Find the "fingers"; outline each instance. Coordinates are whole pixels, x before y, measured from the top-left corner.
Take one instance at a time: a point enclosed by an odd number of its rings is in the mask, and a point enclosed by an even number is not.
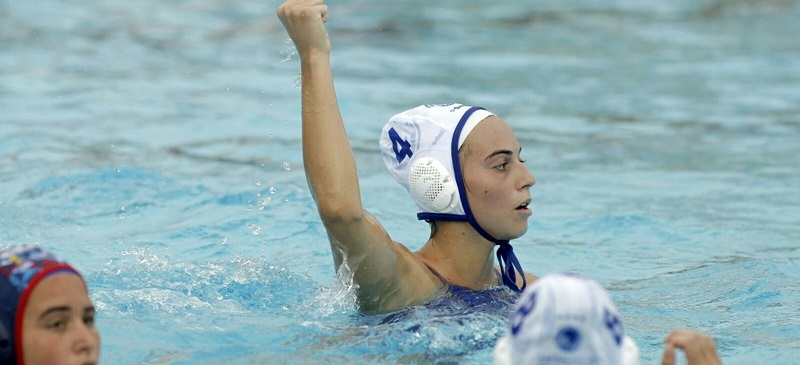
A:
[[[673,364],[674,362],[674,348],[679,348],[684,351],[689,365],[720,365],[721,361],[717,355],[715,343],[710,336],[694,331],[686,329],[678,329],[671,332],[665,339],[665,357],[667,357],[666,351],[670,347]]]
[[[662,360],[661,364],[664,365],[674,365],[675,363],[675,355],[674,348],[671,344],[667,343],[666,343],[664,347],[664,351],[662,356]]]
[[[280,19],[284,20],[292,18],[297,18],[301,19],[308,16],[315,17],[320,17],[323,21],[327,21],[328,15],[328,8],[322,0],[289,0],[277,7],[277,13]]]
[[[321,0],[289,0],[277,7],[277,14],[283,25],[296,47],[301,57],[314,52],[330,53],[330,42],[324,24],[329,19],[328,6]]]
[[[676,329],[669,334],[665,340],[665,342],[669,343],[685,351],[688,349],[699,349],[709,351],[716,351],[714,341],[710,336],[688,329]]]
[[[319,8],[321,15],[321,16],[323,23],[328,21],[328,6],[326,5],[320,5]]]

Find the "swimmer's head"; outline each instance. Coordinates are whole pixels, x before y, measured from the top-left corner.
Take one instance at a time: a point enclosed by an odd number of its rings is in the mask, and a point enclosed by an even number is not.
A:
[[[383,129],[380,141],[380,146],[385,164],[397,182],[408,190],[416,204],[418,220],[439,220],[466,221],[470,214],[459,165],[458,152],[467,137],[477,124],[493,114],[481,108],[457,104],[427,104],[410,109],[391,117]]]
[[[508,239],[495,238],[478,223],[469,205],[459,158],[459,150],[464,144],[468,136],[478,124],[494,114],[479,107],[472,107],[460,104],[428,104],[409,109],[392,117],[384,127],[380,139],[380,146],[385,164],[397,182],[408,190],[416,204],[418,219],[429,221],[451,221],[468,222],[482,237],[500,246],[497,253],[503,284],[520,293],[526,286],[526,279],[522,268],[513,251]],[[517,275],[521,275],[523,283],[521,287],[517,285]]]
[[[494,365],[521,364],[549,365],[564,364],[630,365],[639,365],[639,352],[635,342],[626,335],[620,316],[608,293],[594,281],[570,273],[554,273],[541,278],[528,288],[518,300],[510,316],[509,333],[498,340],[494,350]]]
[[[31,304],[30,300],[35,288],[48,277],[58,274],[68,274],[79,279],[78,289],[84,291],[80,293],[85,296],[85,284],[77,271],[69,265],[51,253],[36,246],[16,246],[0,252],[0,296],[2,300],[0,304],[0,364],[23,364],[23,320],[26,308]],[[72,281],[75,279],[67,278]]]

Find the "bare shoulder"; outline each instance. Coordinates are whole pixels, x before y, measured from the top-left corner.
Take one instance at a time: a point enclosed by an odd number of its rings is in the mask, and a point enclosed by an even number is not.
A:
[[[403,291],[405,292],[407,297],[417,304],[428,302],[438,296],[439,292],[443,285],[440,280],[431,271],[425,262],[418,255],[411,251],[404,245],[398,242],[394,242],[395,248],[398,253],[398,260],[401,266],[400,270],[401,274]]]
[[[359,306],[361,311],[367,313],[380,313],[393,311],[404,308],[429,302],[441,295],[442,284],[430,271],[422,260],[404,245],[395,241],[391,241],[391,246],[394,253],[391,260],[393,269],[379,266],[373,266],[374,270],[370,269],[364,271],[361,275],[366,274],[374,277],[370,280],[365,279],[361,281],[371,281],[371,285],[367,288],[359,288]],[[385,270],[392,271],[389,276]]]

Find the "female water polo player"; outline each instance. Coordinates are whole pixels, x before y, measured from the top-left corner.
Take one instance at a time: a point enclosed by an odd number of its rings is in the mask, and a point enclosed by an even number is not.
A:
[[[100,336],[94,324],[95,310],[89,298],[85,282],[76,270],[47,251],[35,246],[19,246],[0,251],[0,337],[0,364],[33,365],[96,365],[99,356]]]
[[[480,290],[503,284],[520,292],[536,277],[523,271],[508,241],[522,236],[527,230],[527,220],[531,214],[529,189],[535,184],[535,178],[525,166],[520,156],[521,148],[511,128],[500,118],[481,108],[458,104],[422,105],[393,116],[382,130],[380,145],[385,163],[395,179],[407,189],[415,201],[419,219],[431,222],[431,237],[417,253],[393,240],[374,217],[362,207],[355,163],[337,103],[330,63],[331,44],[324,24],[328,19],[328,7],[320,0],[289,0],[277,9],[278,15],[298,51],[301,69],[302,140],[304,164],[309,185],[330,241],[336,267],[346,263],[352,271],[360,310],[366,312],[384,312],[429,302],[457,288]],[[500,265],[495,268],[493,254],[495,245]]]

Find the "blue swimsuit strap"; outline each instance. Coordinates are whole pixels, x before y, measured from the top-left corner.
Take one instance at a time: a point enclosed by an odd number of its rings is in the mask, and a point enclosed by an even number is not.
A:
[[[448,287],[452,285],[444,279],[438,272],[426,263],[423,262],[430,272],[434,274],[443,284],[444,285]]]

